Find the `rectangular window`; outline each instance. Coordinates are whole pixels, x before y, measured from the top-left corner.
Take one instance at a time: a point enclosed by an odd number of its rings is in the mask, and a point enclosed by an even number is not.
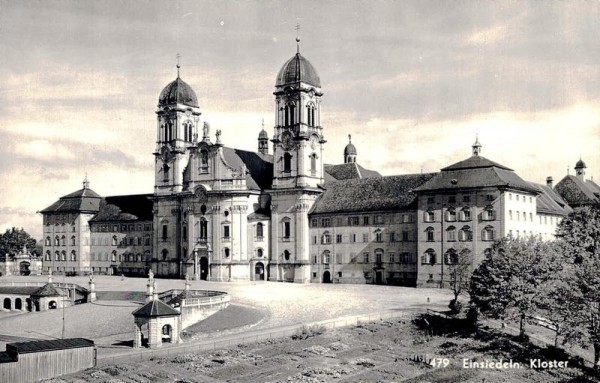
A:
[[[363,242],[369,242],[369,234],[367,233],[363,233]]]
[[[317,244],[318,242],[318,238],[317,236],[313,236],[313,244]]]
[[[348,225],[351,226],[355,226],[359,225],[359,217],[348,217]]]
[[[523,221],[526,221],[527,219],[526,212],[523,212]]]
[[[456,202],[456,196],[449,196],[448,199],[448,203],[453,204],[457,203]]]
[[[313,257],[313,264],[317,264],[318,258],[316,255],[314,256]]]
[[[381,215],[377,215],[376,218],[376,223],[379,224],[384,224],[384,217]]]
[[[409,241],[409,232],[407,231],[403,231],[402,234],[402,241]]]
[[[337,234],[336,237],[336,243],[342,243],[342,238],[343,240],[342,234]]]
[[[427,203],[430,204],[434,204],[435,202],[435,201],[434,197],[428,197],[427,199]]]
[[[376,235],[376,241],[378,242],[382,242],[383,240],[383,233],[379,232],[377,232]]]
[[[283,227],[284,231],[283,236],[284,238],[289,239],[291,235],[291,226],[289,221],[285,221]]]
[[[530,221],[533,222],[533,214],[531,213],[529,213],[530,217]]]
[[[512,210],[509,210],[509,219],[512,220],[513,218],[512,214]]]
[[[464,197],[463,195],[463,202],[466,203],[470,203],[470,197],[469,195],[465,195]]]
[[[486,197],[486,201],[492,201],[494,200],[494,196],[491,194],[487,194]]]
[[[390,232],[389,235],[389,241],[391,242],[395,242],[396,240],[395,236],[395,232]]]
[[[230,226],[228,225],[223,225],[223,239],[228,240],[226,239],[230,239]]]
[[[364,253],[363,256],[363,262],[365,263],[369,263],[369,253]]]
[[[356,241],[356,234],[350,234],[350,242],[355,243]]]
[[[407,223],[411,222],[411,215],[409,214],[403,214],[402,219],[402,221],[403,223]]]
[[[519,196],[520,195],[516,194],[516,201],[519,201]]]
[[[363,224],[364,226],[368,226],[369,224],[369,218],[368,216],[364,216],[363,219]]]
[[[321,220],[321,223],[322,227],[327,227],[331,226],[331,222],[329,218],[325,218]]]
[[[162,228],[162,240],[165,241],[167,240],[167,225],[163,225]]]
[[[394,263],[395,261],[395,253],[391,252],[389,254],[389,263]]]
[[[316,219],[311,219],[311,227],[318,227],[318,220]]]

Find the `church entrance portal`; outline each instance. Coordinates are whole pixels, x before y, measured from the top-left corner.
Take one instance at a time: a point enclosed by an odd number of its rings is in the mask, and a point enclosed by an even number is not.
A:
[[[265,270],[264,265],[262,262],[258,262],[255,266],[255,276],[254,280],[265,280]]]
[[[323,274],[323,278],[322,283],[332,283],[331,276],[330,272],[329,271],[325,271]]]
[[[209,265],[207,257],[201,257],[200,262],[200,279],[203,280],[207,280],[208,276]]]
[[[383,276],[381,271],[377,271],[376,274],[376,279],[375,283],[378,284],[383,284]]]

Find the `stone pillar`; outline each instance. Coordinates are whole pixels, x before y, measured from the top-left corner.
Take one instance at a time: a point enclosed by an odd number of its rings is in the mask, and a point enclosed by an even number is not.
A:
[[[187,275],[185,277],[185,290],[187,293],[190,289],[191,284],[189,279]]]
[[[92,274],[91,276],[90,274],[89,287],[89,292],[90,290],[89,297],[89,302],[93,302],[96,301],[96,296],[95,285]]]
[[[138,324],[136,322],[135,329],[134,340],[133,347],[136,348],[141,348],[142,346],[142,338],[141,340],[142,333],[140,328]]]
[[[52,283],[52,269],[49,269],[48,279],[48,283]]]
[[[154,287],[153,282],[149,281],[149,282],[147,285],[146,298],[146,302],[152,301],[154,297]]]
[[[148,325],[149,330],[148,333],[148,348],[157,348],[162,346],[161,325],[160,327],[159,318],[150,318]]]
[[[194,280],[199,280],[200,278],[199,271],[198,273],[199,268],[198,259],[198,250],[195,249],[193,252],[194,262]]]
[[[158,294],[156,281],[154,279],[153,284],[153,296],[152,294],[153,300],[158,300]]]

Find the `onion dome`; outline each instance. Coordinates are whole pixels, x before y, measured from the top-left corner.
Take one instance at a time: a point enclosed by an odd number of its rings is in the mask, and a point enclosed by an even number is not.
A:
[[[262,129],[259,134],[258,138],[259,140],[262,139],[268,140],[268,133],[263,129]]]
[[[276,87],[302,82],[309,85],[320,88],[321,86],[320,79],[315,69],[311,63],[298,52],[283,65],[277,76],[276,83]]]
[[[192,88],[178,76],[177,79],[167,85],[162,91],[159,98],[159,106],[164,106],[176,104],[182,104],[194,107],[199,107],[196,94]]]
[[[587,168],[586,164],[582,160],[581,158],[576,164],[575,167],[575,169]]]
[[[349,142],[346,146],[344,150],[344,156],[351,155],[357,155],[357,151],[355,147],[351,142],[351,137],[349,134]]]

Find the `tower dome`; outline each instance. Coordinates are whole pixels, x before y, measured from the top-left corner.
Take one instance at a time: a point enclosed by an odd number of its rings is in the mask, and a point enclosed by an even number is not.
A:
[[[178,76],[175,80],[168,84],[162,91],[159,97],[159,106],[163,106],[175,104],[182,104],[194,107],[199,107],[196,94],[192,88]]]
[[[264,127],[260,132],[258,137],[259,141],[260,139],[264,139],[268,140],[268,134],[264,129]]]
[[[277,76],[276,83],[276,87],[301,82],[320,88],[321,86],[320,79],[315,69],[311,63],[298,52],[283,65]]]
[[[587,168],[586,164],[582,160],[581,158],[579,161],[578,160],[575,166],[575,169]]]
[[[347,163],[356,162],[357,151],[355,146],[351,143],[351,135],[348,135],[349,142],[346,146],[344,150],[344,163]]]

